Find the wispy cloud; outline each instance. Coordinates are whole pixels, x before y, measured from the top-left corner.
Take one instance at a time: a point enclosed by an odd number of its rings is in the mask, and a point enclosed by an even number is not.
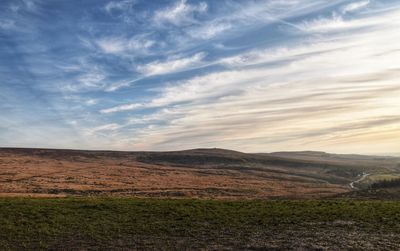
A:
[[[98,41],[97,40],[97,44],[103,52],[112,54],[115,53],[119,53],[123,52],[126,48],[126,41],[116,38],[108,38],[106,39],[102,39]]]
[[[384,17],[380,16],[372,16],[364,15],[360,17],[356,18],[353,17],[347,18],[343,15],[334,11],[330,17],[321,17],[304,21],[296,25],[299,29],[305,32],[319,32],[324,33],[331,32],[350,31],[356,29],[369,29],[373,31],[380,28],[384,28],[387,29],[389,25],[392,27],[399,23],[398,13],[398,9],[391,9],[383,13]]]
[[[113,14],[116,12],[118,13],[126,11],[132,8],[136,2],[135,0],[122,0],[120,1],[111,1],[107,3],[104,7],[104,8],[109,14]]]
[[[336,32],[345,30],[349,30],[369,27],[376,26],[387,20],[373,19],[368,18],[354,19],[347,19],[342,15],[337,13],[333,13],[330,17],[326,17],[309,20],[303,21],[302,23],[296,24],[296,28],[302,31],[307,32],[312,32],[310,33],[317,32],[321,33],[332,32]]]
[[[206,12],[208,7],[207,3],[203,2],[196,4],[190,4],[185,0],[179,0],[172,6],[162,9],[156,11],[154,17],[154,21],[160,25],[169,24],[177,25],[178,26],[188,24],[196,22],[193,15]]]
[[[190,68],[195,66],[202,62],[202,61],[206,55],[204,52],[201,52],[189,57],[177,58],[171,58],[164,61],[157,61],[153,62],[143,65],[138,66],[137,69],[140,72],[146,75],[150,75],[167,74],[172,73]]]
[[[95,127],[96,128],[93,128],[87,133],[92,134],[93,134],[97,132],[112,131],[114,131],[120,128],[121,126],[115,123],[109,123],[111,124],[107,124]]]
[[[142,36],[137,37],[133,37],[128,39],[119,37],[108,37],[99,39],[95,41],[96,45],[100,48],[102,52],[109,54],[114,54],[122,56],[132,56],[132,53],[139,54],[147,53],[150,48],[155,44],[155,41],[146,38]]]
[[[84,58],[82,58],[76,63],[56,66],[66,73],[70,77],[67,79],[59,80],[59,82],[51,84],[48,89],[56,89],[53,91],[74,92],[101,90],[105,90],[108,86],[107,77],[107,72],[98,65],[89,62]]]
[[[358,28],[363,26],[366,24],[364,24],[358,20],[356,21],[345,21],[342,16],[338,15],[335,13],[331,16],[333,17],[326,18],[322,18],[314,19],[309,21],[305,21],[297,25],[302,31],[309,32],[328,32],[346,29],[353,28]]]
[[[345,13],[357,11],[368,6],[370,4],[370,0],[366,0],[364,1],[360,1],[349,4],[343,7],[342,12]]]
[[[143,104],[139,104],[133,103],[135,104],[127,104],[110,108],[101,110],[100,112],[103,113],[111,113],[123,111],[129,111],[134,110],[140,108],[144,106]]]
[[[217,23],[219,22],[215,23],[216,24],[211,23],[208,25],[201,26],[195,29],[191,29],[188,33],[193,37],[196,38],[205,39],[209,39],[214,37],[232,28],[232,25],[229,23]]]

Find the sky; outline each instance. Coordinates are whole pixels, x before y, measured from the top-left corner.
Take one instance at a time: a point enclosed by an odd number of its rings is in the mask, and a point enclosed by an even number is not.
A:
[[[84,0],[0,0],[0,146],[124,150],[174,150],[217,147],[249,152],[295,151],[310,150],[345,153],[382,154],[400,152],[400,1],[392,0],[218,0],[201,1],[187,0]]]

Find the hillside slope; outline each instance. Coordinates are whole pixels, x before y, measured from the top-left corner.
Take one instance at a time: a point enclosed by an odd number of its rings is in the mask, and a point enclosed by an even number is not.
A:
[[[371,175],[397,174],[399,159],[395,158],[375,159],[377,157],[332,155],[312,152],[291,153],[251,154],[221,149],[196,149],[183,151],[161,152],[134,152],[32,149],[2,148],[0,152],[0,195],[62,196],[69,195],[123,195],[146,197],[164,197],[239,198],[305,198],[330,196],[352,190],[349,185],[365,172]]]

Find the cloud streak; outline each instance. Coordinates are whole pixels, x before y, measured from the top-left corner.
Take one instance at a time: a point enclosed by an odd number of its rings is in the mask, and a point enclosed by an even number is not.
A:
[[[163,74],[174,73],[179,71],[186,70],[190,68],[200,64],[206,55],[204,52],[200,52],[193,55],[193,56],[181,58],[174,58],[168,59],[164,61],[157,61],[149,63],[145,65],[141,65],[137,67],[137,70],[145,75],[158,75]]]
[[[208,6],[206,2],[201,2],[198,4],[190,4],[185,0],[178,1],[172,6],[156,11],[154,17],[155,22],[160,25],[163,25],[167,23],[179,26],[196,22],[194,16],[196,14],[200,14],[206,12]]]

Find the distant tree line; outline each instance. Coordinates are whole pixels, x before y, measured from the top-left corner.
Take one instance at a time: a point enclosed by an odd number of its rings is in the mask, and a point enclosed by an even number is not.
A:
[[[396,178],[394,179],[384,180],[376,182],[370,185],[370,188],[373,189],[390,188],[396,187],[400,187],[400,178]]]

